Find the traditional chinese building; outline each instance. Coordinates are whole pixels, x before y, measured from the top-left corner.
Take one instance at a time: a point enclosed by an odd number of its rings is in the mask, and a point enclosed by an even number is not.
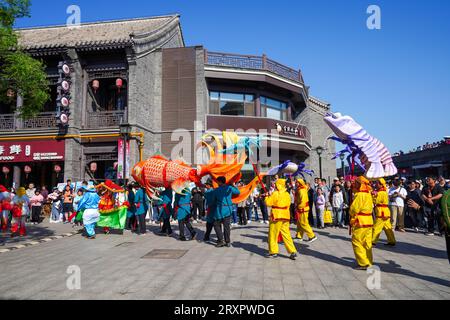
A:
[[[160,152],[170,158],[178,140],[174,141],[173,130],[184,129],[192,134],[192,141],[183,141],[193,153],[194,139],[206,132],[216,133],[225,129],[250,129],[276,131],[267,135],[267,141],[277,141],[277,149],[271,151],[280,153],[280,160],[307,161],[319,175],[318,155],[315,149],[320,146],[328,149],[322,156],[322,175],[329,180],[335,173],[335,165],[328,154],[334,153],[334,144],[326,142],[331,133],[322,120],[324,114],[331,109],[329,104],[311,96],[301,72],[274,61],[264,55],[257,56],[211,52],[202,46],[186,47],[178,15],[89,23],[76,27],[59,26],[19,29],[21,45],[33,56],[43,60],[46,65],[52,95],[41,114],[30,120],[20,120],[16,112],[20,102],[20,97],[0,106],[0,162],[2,169],[0,184],[23,184],[32,180],[39,185],[53,185],[69,178],[73,180],[117,178],[121,173],[123,162],[123,134],[130,140],[127,169],[141,159]],[[73,67],[71,92],[72,100],[68,132],[61,133],[56,122],[57,66],[60,60],[69,60]],[[195,159],[183,154],[184,158],[194,164]]]

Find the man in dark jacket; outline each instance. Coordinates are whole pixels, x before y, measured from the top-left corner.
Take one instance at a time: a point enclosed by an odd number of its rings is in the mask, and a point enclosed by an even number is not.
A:
[[[417,233],[423,225],[423,210],[424,202],[421,196],[420,191],[417,187],[416,183],[413,181],[408,182],[408,194],[406,200],[406,205],[407,215],[410,216],[415,230]]]
[[[197,187],[192,190],[192,214],[194,221],[195,222],[196,222],[203,216],[204,212],[204,208],[203,203],[204,205],[204,199],[202,190]]]

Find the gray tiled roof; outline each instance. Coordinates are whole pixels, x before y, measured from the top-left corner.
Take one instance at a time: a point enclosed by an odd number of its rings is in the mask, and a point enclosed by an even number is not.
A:
[[[164,16],[123,20],[88,23],[82,24],[78,27],[57,26],[17,29],[20,35],[19,43],[25,49],[53,48],[64,47],[73,47],[118,44],[131,44],[131,34],[146,34],[155,32],[174,19],[178,19],[179,15],[170,15]]]

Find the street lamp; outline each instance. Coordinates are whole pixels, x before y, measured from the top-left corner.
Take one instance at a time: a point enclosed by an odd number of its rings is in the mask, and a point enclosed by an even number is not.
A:
[[[345,174],[345,168],[344,163],[345,155],[346,154],[342,153],[340,155],[341,165],[342,171],[342,175],[343,177],[347,176]]]
[[[319,163],[320,179],[324,178],[323,177],[322,172],[322,157],[321,157],[323,153],[324,149],[324,148],[320,146],[315,149],[315,150],[317,153],[319,157]]]
[[[127,123],[125,124],[121,124],[120,127],[120,134],[123,138],[123,173],[122,177],[124,182],[124,185],[127,185],[127,169],[128,171],[127,164],[127,146],[129,138],[130,135],[132,131],[132,127],[128,124]]]

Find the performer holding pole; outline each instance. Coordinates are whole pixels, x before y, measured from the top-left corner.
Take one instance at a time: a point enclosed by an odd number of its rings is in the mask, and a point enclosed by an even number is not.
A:
[[[373,223],[372,210],[373,212],[373,200],[370,193],[371,189],[369,180],[362,176],[359,176],[354,183],[354,190],[355,196],[353,202],[350,207],[350,223],[352,230],[352,244],[354,252],[358,265],[357,270],[365,270],[370,267],[373,263],[372,249]]]
[[[240,195],[241,192],[236,187],[226,184],[226,178],[222,176],[217,179],[219,187],[211,192],[212,192],[211,198],[216,207],[214,211],[214,227],[218,240],[216,247],[231,247],[231,219],[233,202],[232,201],[232,195]],[[221,230],[223,225],[223,231]]]
[[[171,227],[170,220],[173,215],[173,209],[172,205],[173,197],[173,191],[171,188],[167,188],[162,192],[160,194],[160,199],[158,203],[159,210],[160,214],[159,220],[164,222],[163,223],[162,229],[160,233],[162,235],[172,236],[172,231]]]
[[[271,195],[266,198],[266,205],[272,208],[269,227],[269,253],[268,257],[277,258],[279,250],[277,238],[281,231],[281,233],[286,249],[290,255],[290,259],[295,260],[298,254],[290,234],[290,209],[291,199],[289,194],[286,189],[286,179],[280,179],[276,181],[276,191]]]
[[[179,227],[179,234],[180,232],[179,241],[187,241],[185,234],[185,225],[191,235],[191,240],[195,240],[197,234],[192,226],[190,221],[191,215],[191,201],[192,195],[189,189],[183,190],[184,194],[175,194],[175,204],[174,202],[175,209],[175,216],[178,221]]]
[[[307,242],[311,243],[317,240],[317,238],[314,233],[309,223],[309,214],[310,210],[309,203],[308,191],[305,183],[303,179],[296,180],[297,188],[295,195],[295,203],[297,226],[297,233],[296,238],[303,241],[303,237],[305,233],[309,238]]]
[[[386,232],[387,240],[387,245],[392,246],[396,246],[396,241],[394,233],[392,229],[391,220],[390,222],[391,217],[390,210],[388,206],[389,200],[388,194],[386,188],[386,181],[382,178],[376,181],[376,191],[373,192],[374,202],[375,204],[376,220],[373,231],[373,246],[375,246],[378,241],[382,231]]]

